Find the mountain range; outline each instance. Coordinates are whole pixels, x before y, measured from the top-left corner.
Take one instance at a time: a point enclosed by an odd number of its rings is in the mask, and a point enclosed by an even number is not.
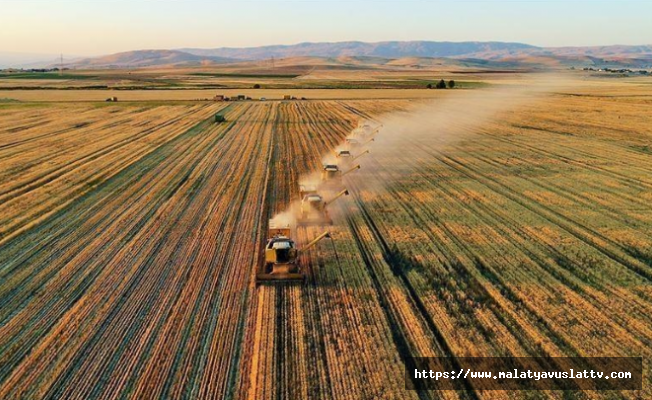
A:
[[[538,49],[527,44],[499,42],[443,42],[421,41],[392,41],[372,43],[353,41],[348,42],[322,43],[303,43],[292,45],[278,45],[247,48],[229,48],[201,49],[189,48],[180,50],[190,54],[214,57],[221,57],[244,60],[259,60],[273,57],[282,58],[307,56],[316,57],[330,57],[357,56],[389,58],[414,57],[474,57],[482,54],[491,53],[510,54],[516,52]]]
[[[652,68],[652,45],[628,46],[624,45],[583,47],[539,47],[521,43],[499,42],[445,42],[423,41],[389,41],[372,43],[355,41],[343,42],[302,43],[293,45],[280,45],[240,48],[230,48],[226,47],[210,49],[188,48],[165,50],[138,50],[91,58],[83,58],[67,62],[66,66],[76,68],[133,68],[157,66],[196,66],[277,59],[319,57],[340,63],[345,58],[367,59],[367,63],[384,65],[399,64],[394,60],[409,58],[414,65],[432,65],[432,59],[451,60],[456,63],[464,62],[469,65],[494,66],[533,67],[604,66]]]

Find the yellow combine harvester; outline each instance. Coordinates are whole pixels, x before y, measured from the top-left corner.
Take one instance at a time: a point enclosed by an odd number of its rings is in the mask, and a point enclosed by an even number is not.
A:
[[[360,169],[360,165],[357,165],[348,170],[344,172],[340,169],[338,165],[334,164],[327,164],[326,166],[325,164],[321,173],[321,180],[324,182],[340,182],[343,176],[358,169]]]
[[[312,247],[324,238],[330,238],[330,232],[324,232],[304,247],[297,250],[294,240],[290,239],[291,229],[289,225],[279,226],[270,221],[268,233],[269,238],[265,247],[264,260],[256,275],[256,283],[270,282],[275,283],[304,281],[305,276],[299,264],[299,257],[300,253],[305,251]]]
[[[366,145],[374,141],[376,141],[375,140],[374,136],[368,139],[364,139],[357,137],[350,137],[345,139],[346,143],[352,148],[358,148]]]
[[[369,137],[374,135],[379,132],[383,125],[377,125],[375,128],[371,126],[368,122],[363,122],[365,123],[360,123],[356,129],[355,128],[355,133],[361,136],[362,137]]]
[[[297,218],[297,222],[299,226],[318,225],[331,225],[333,222],[328,213],[327,206],[340,197],[349,194],[348,190],[344,189],[338,193],[331,199],[328,201],[324,201],[322,196],[317,193],[307,193],[302,199],[299,214]]]

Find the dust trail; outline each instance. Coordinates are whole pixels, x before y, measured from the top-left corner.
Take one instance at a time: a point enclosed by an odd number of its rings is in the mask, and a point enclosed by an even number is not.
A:
[[[522,85],[507,86],[483,90],[476,90],[468,92],[459,92],[449,98],[440,99],[415,107],[412,111],[386,115],[381,118],[383,125],[374,144],[374,149],[385,147],[389,143],[399,143],[405,139],[435,138],[446,141],[464,139],[469,131],[495,119],[499,113],[506,111],[515,111],[519,107],[530,103],[553,92],[566,85],[566,79],[556,76],[542,76],[533,79]]]
[[[411,110],[382,115],[377,121],[360,120],[358,126],[348,135],[347,140],[321,156],[322,165],[336,164],[344,171],[357,164],[362,164],[361,171],[349,173],[337,187],[322,183],[319,171],[299,178],[300,185],[316,190],[326,200],[347,186],[347,182],[364,190],[368,193],[379,193],[388,185],[410,174],[408,163],[400,162],[408,158],[428,161],[433,159],[430,149],[443,149],[446,145],[473,138],[475,129],[496,119],[500,113],[517,109],[566,86],[566,79],[556,75],[541,75],[518,84],[488,89],[450,91],[446,97],[415,106]],[[300,207],[300,200],[296,200],[284,211],[273,217],[274,224],[296,226],[296,220]],[[354,161],[338,158],[335,153],[340,150],[350,150],[353,157],[369,152]],[[335,207],[335,213],[339,215],[343,207]]]
[[[409,165],[401,161],[410,159],[425,162],[434,162],[433,150],[441,150],[460,141],[473,139],[478,129],[491,122],[495,121],[506,113],[517,112],[520,107],[530,104],[567,86],[569,81],[561,75],[541,75],[524,81],[520,84],[505,85],[501,87],[468,91],[453,91],[444,98],[417,105],[410,110],[382,115],[377,119],[382,125],[373,142],[365,146],[371,150],[370,154],[360,159],[362,166],[361,174],[352,175],[346,180],[372,193],[399,179],[408,178],[411,171]]]
[[[295,226],[296,222],[295,204],[293,202],[288,209],[282,212],[275,214],[273,218],[270,220],[270,224],[278,227],[291,226]]]

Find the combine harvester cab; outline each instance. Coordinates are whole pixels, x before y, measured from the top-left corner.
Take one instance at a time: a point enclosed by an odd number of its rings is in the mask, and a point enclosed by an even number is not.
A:
[[[362,152],[351,158],[347,160],[347,164],[349,165],[351,164],[361,157],[365,155],[370,153],[370,150],[366,150]]]
[[[327,206],[340,197],[349,194],[348,190],[344,189],[328,201],[324,201],[323,197],[317,193],[313,193],[305,195],[301,202],[299,213],[297,220],[298,226],[325,225],[332,225],[333,221],[328,212]]]
[[[353,155],[350,150],[338,150],[334,153],[338,161],[342,166],[346,167],[352,164]]]
[[[256,275],[256,284],[267,283],[305,282],[305,276],[299,264],[299,249],[297,249],[294,241],[290,237],[291,230],[289,225],[281,226],[276,226],[270,221],[269,232],[269,238],[265,247],[264,254],[264,260]],[[305,251],[316,244],[321,240],[325,238],[330,238],[330,232],[324,232],[307,245],[300,251]]]
[[[334,164],[328,164],[323,167],[321,174],[321,178],[322,182],[341,181],[342,173],[338,165]]]
[[[348,150],[340,150],[336,152],[336,157],[342,159],[350,159],[352,156],[351,152]]]
[[[313,194],[317,194],[317,189],[315,186],[305,185],[299,185],[299,199],[302,200],[306,195]]]
[[[325,164],[321,173],[321,179],[324,184],[329,185],[335,183],[341,183],[342,177],[356,170],[360,169],[360,164],[356,165],[349,169],[345,171],[341,170],[338,165],[334,164],[327,164],[326,166]]]

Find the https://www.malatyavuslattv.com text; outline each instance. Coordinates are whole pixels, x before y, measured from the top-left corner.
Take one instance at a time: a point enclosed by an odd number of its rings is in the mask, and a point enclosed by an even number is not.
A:
[[[406,363],[406,388],[414,390],[457,390],[470,387],[485,390],[642,390],[642,357],[604,357],[600,358],[562,357],[555,358],[547,357],[468,357],[466,358],[419,358],[409,359]]]
[[[536,380],[549,379],[632,379],[632,371],[617,371],[607,372],[590,370],[576,371],[572,369],[569,371],[541,371],[523,370],[503,371],[496,373],[489,371],[473,371],[468,368],[457,371],[452,371],[414,370],[414,377],[418,379],[426,379],[428,378],[437,380],[442,379],[491,379],[532,379]]]

